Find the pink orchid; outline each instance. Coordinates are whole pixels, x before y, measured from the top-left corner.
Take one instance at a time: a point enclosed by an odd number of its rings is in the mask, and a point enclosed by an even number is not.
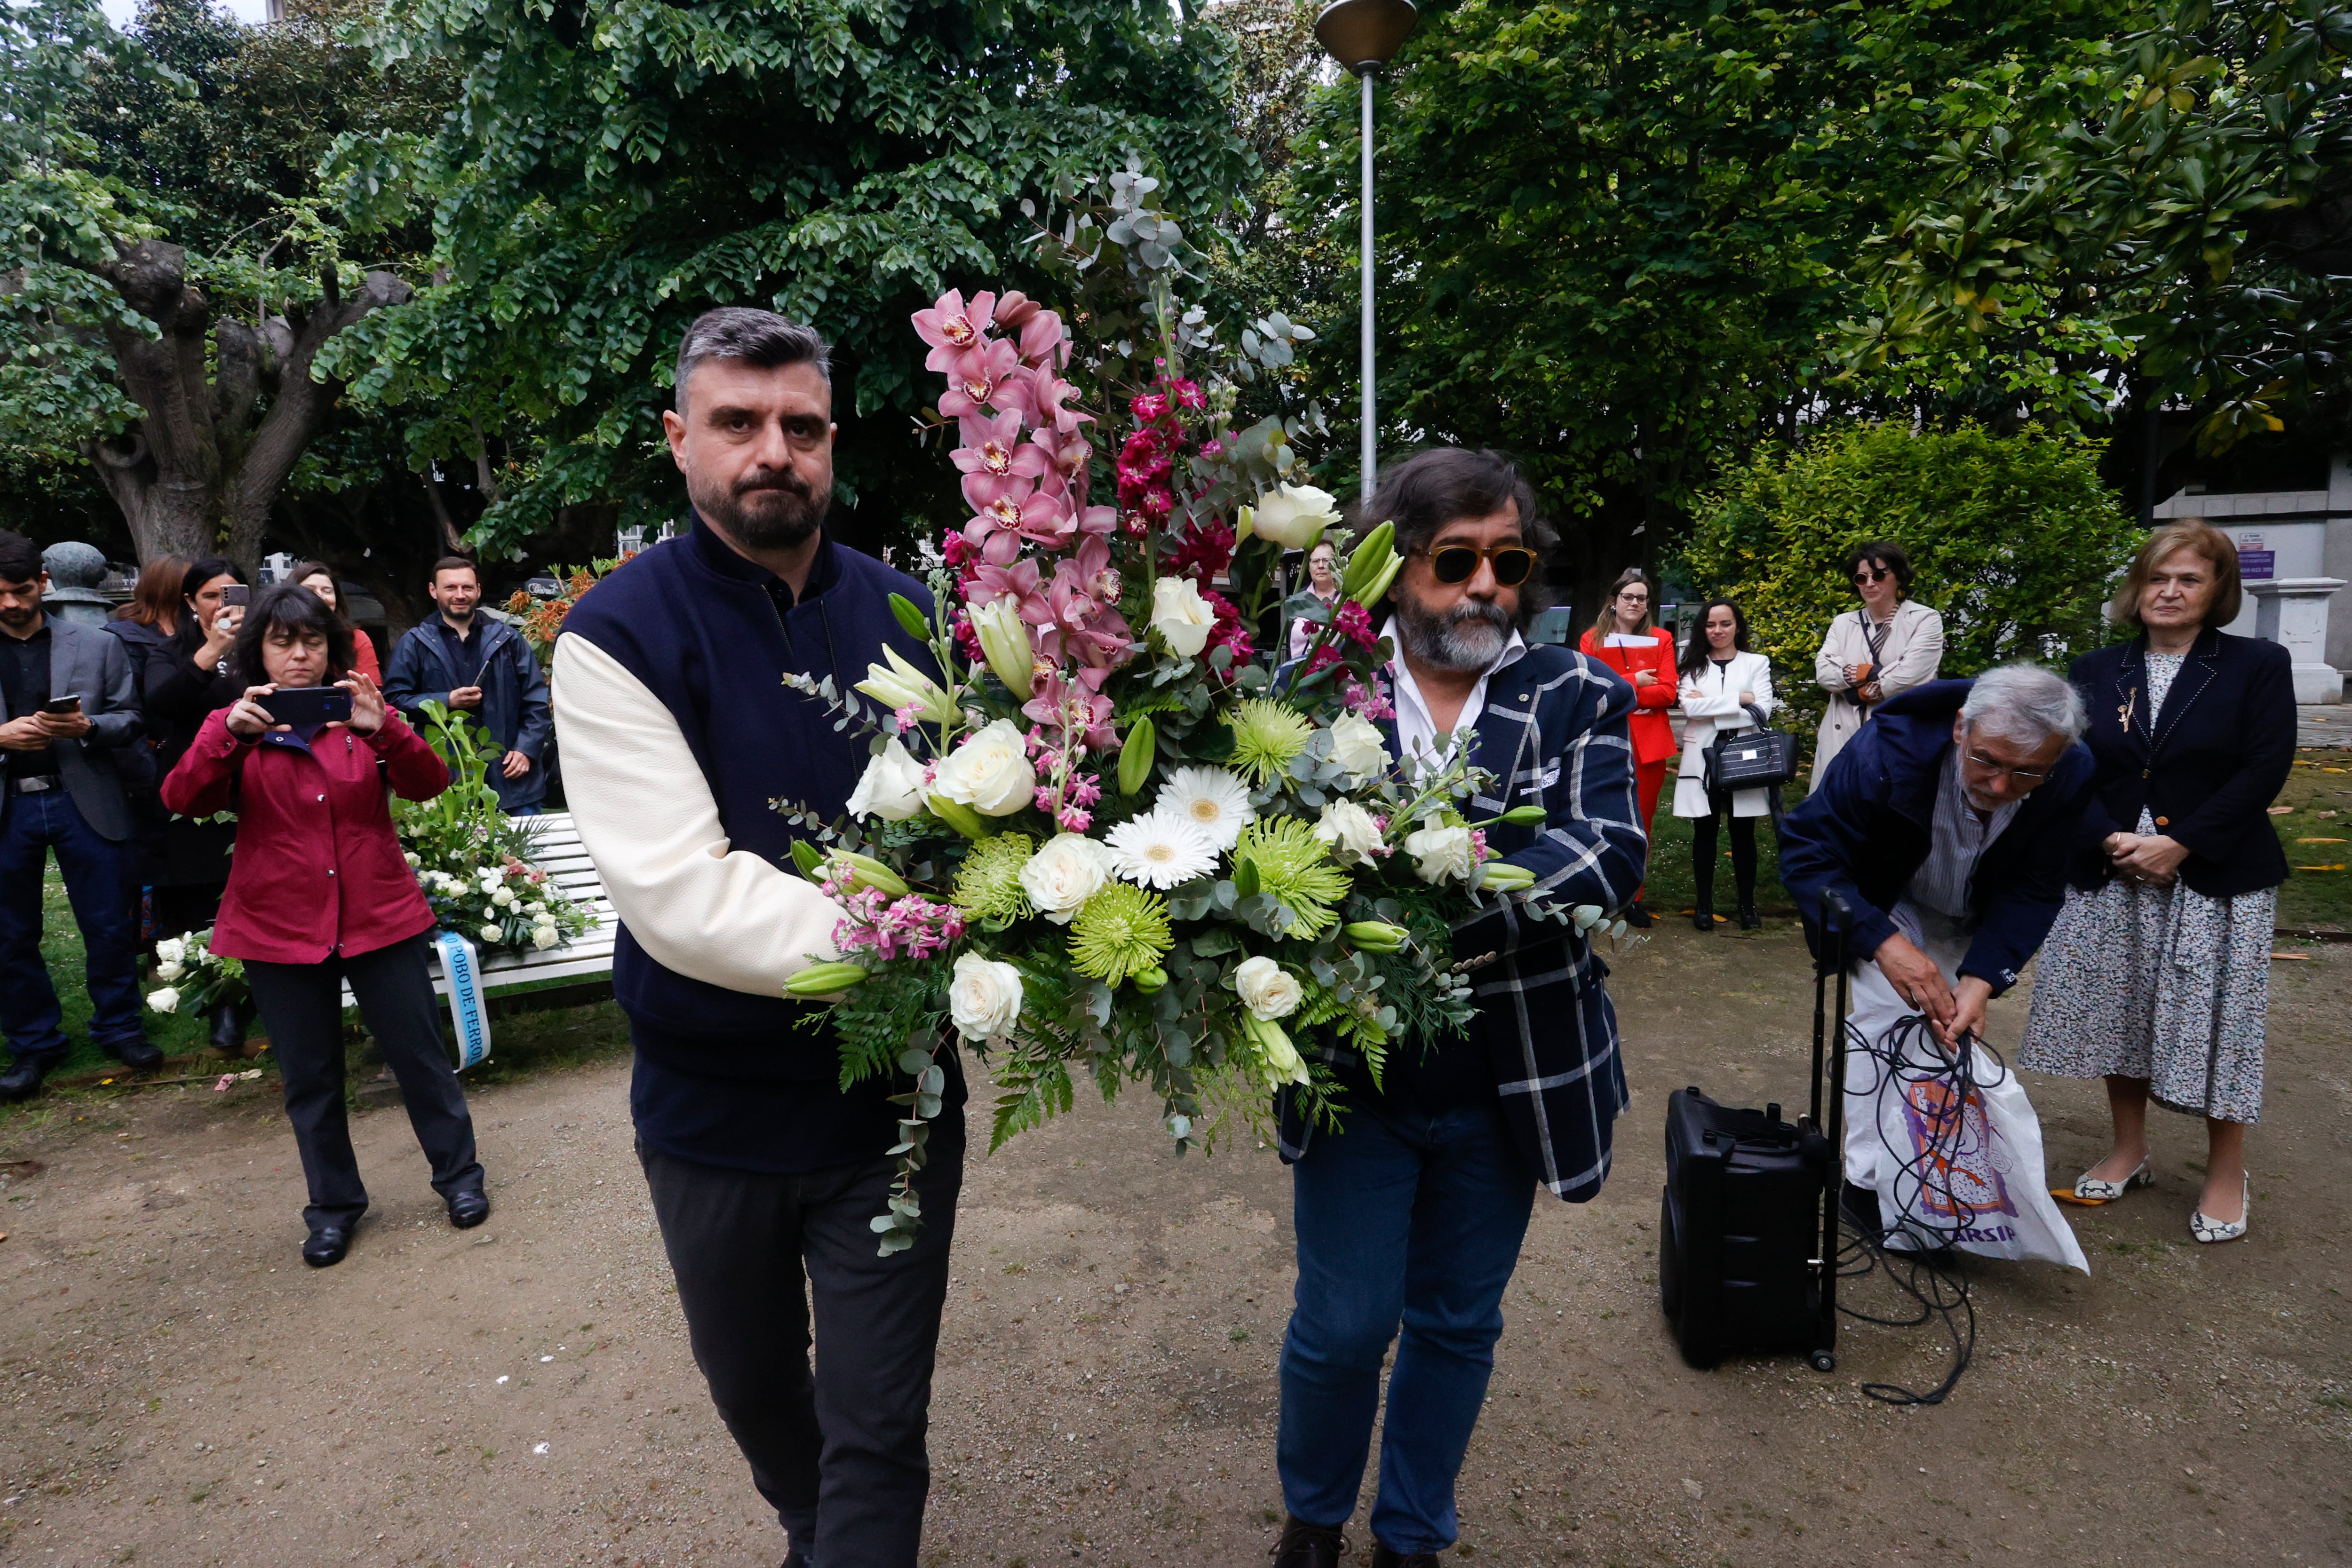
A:
[[[1031,444],[1044,455],[1052,472],[1060,476],[1065,487],[1083,479],[1092,449],[1076,433],[1049,428],[1037,431]]]
[[[1105,506],[1085,507],[1078,515],[1077,525],[1079,533],[1087,536],[1107,536],[1118,525],[1119,514],[1116,507]]]
[[[1024,622],[1040,627],[1051,623],[1055,615],[1041,585],[1041,569],[1034,559],[1022,559],[1008,565],[981,564],[966,594],[969,604],[981,607],[1005,597],[1015,601]]]
[[[1067,363],[1069,347],[1064,336],[1062,320],[1055,312],[1042,309],[1020,329],[1019,350],[1023,362],[1033,367],[1058,370]]]
[[[1076,670],[1074,676],[1057,669],[1041,677],[1034,697],[1022,709],[1024,715],[1055,730],[1077,736],[1089,749],[1107,752],[1118,744],[1112,722],[1113,702],[1098,690],[1110,673],[1107,667]]]
[[[1018,331],[1041,310],[1040,305],[1019,291],[1008,290],[997,299],[994,312],[996,321],[1008,330]]]
[[[1076,395],[1075,389],[1058,376],[1044,371],[1033,371],[1030,388],[1032,412],[1030,423],[1039,429],[1050,427],[1065,433],[1074,432],[1081,423],[1092,422],[1093,416],[1065,405]]]
[[[966,474],[986,473],[999,476],[1018,474],[1039,477],[1054,467],[1051,454],[1021,442],[1022,422],[1018,412],[1007,411],[992,418],[970,414],[960,421],[959,445],[950,455],[957,469]]]
[[[1013,344],[1001,340],[985,340],[952,357],[947,370],[950,383],[939,406],[942,415],[958,419],[978,414],[1000,399],[1000,389],[1009,374],[1018,370],[1018,351]]]
[[[978,293],[968,307],[960,290],[951,290],[940,298],[932,308],[913,313],[912,322],[919,337],[934,350],[926,361],[926,368],[937,371],[948,370],[954,358],[983,341],[998,301],[992,292]]]

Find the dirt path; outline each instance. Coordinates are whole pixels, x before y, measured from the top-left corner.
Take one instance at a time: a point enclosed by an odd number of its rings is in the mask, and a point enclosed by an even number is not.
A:
[[[1696,1081],[1724,1098],[1801,1100],[1807,998],[1791,934],[1743,941],[1667,930],[1618,965],[1637,1099],[1607,1194],[1580,1209],[1542,1199],[1509,1300],[1497,1378],[1463,1483],[1465,1564],[2338,1562],[2352,1556],[2352,1281],[2344,1170],[2352,1164],[2351,950],[2278,966],[2269,1115],[2254,1144],[2254,1236],[2221,1249],[2187,1241],[2201,1134],[2176,1117],[2158,1126],[2158,1185],[2112,1210],[2076,1213],[2094,1279],[2024,1265],[1980,1270],[1977,1360],[1951,1405],[1906,1413],[1863,1398],[1864,1378],[1932,1383],[1947,1349],[1933,1332],[1851,1328],[1833,1376],[1787,1360],[1689,1372],[1666,1343],[1654,1299],[1658,1126],[1667,1089]],[[4,1189],[0,1559],[11,1563],[765,1564],[782,1550],[690,1364],[626,1131],[626,1066],[614,1063],[483,1092],[476,1108],[499,1210],[482,1232],[447,1229],[396,1108],[363,1116],[359,1142],[378,1204],[350,1262],[319,1274],[299,1266],[300,1175],[276,1110],[252,1092],[162,1091],[25,1149],[48,1167]],[[1272,1471],[1276,1355],[1287,1305],[1287,1182],[1270,1153],[1179,1162],[1151,1151],[1147,1106],[1091,1107],[969,1169],[935,1406],[937,1486],[924,1561],[972,1567],[1260,1563],[1280,1503]],[[2095,1155],[2103,1122],[2096,1085],[2035,1082],[2057,1175]],[[1997,1010],[1997,1040],[2014,1040],[2022,1000]]]

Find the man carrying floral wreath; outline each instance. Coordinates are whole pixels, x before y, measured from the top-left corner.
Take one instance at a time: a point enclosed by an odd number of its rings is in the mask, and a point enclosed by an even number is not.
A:
[[[697,1357],[721,1415],[791,1539],[787,1567],[912,1568],[928,1494],[927,1406],[961,1166],[963,1082],[950,1052],[918,1187],[924,1224],[911,1244],[878,1256],[870,1220],[886,1206],[898,1126],[887,1080],[839,1087],[839,1036],[782,988],[814,959],[834,959],[837,907],[791,869],[793,840],[843,814],[868,758],[863,737],[840,733],[824,704],[784,677],[850,683],[877,649],[936,668],[891,613],[893,592],[929,610],[923,585],[830,539],[823,527],[833,486],[828,348],[814,331],[759,309],[709,311],[689,327],[677,362],[675,410],[663,417],[695,514],[691,531],[634,557],[569,612],[555,648],[554,710],[574,820],[619,915],[614,983],[636,1049],[631,1099],[638,1148]],[[811,1374],[811,1316],[821,1345]]]
[[[1538,918],[1509,900],[1454,928],[1452,946],[1475,988],[1476,1015],[1463,1038],[1392,1042],[1378,1082],[1363,1059],[1336,1044],[1320,1049],[1346,1090],[1338,1127],[1314,1125],[1295,1089],[1282,1094],[1282,1157],[1293,1166],[1299,1279],[1282,1356],[1277,1465],[1288,1517],[1275,1552],[1276,1568],[1338,1568],[1368,1458],[1384,1354],[1396,1343],[1371,1528],[1375,1565],[1427,1568],[1458,1535],[1454,1486],[1487,1388],[1501,1310],[1539,1185],[1571,1203],[1594,1197],[1609,1171],[1612,1122],[1628,1101],[1603,969],[1577,926]],[[1619,909],[1641,886],[1646,856],[1628,726],[1633,689],[1599,662],[1559,647],[1528,645],[1521,632],[1542,602],[1536,570],[1552,539],[1528,484],[1500,454],[1440,448],[1419,455],[1390,474],[1360,524],[1391,520],[1404,564],[1387,595],[1390,690],[1378,727],[1402,771],[1429,769],[1465,745],[1494,785],[1474,801],[1481,814],[1540,806],[1541,825],[1492,824],[1486,848],[1532,873],[1543,904]],[[1477,854],[1471,828],[1431,822],[1402,842],[1431,883]]]

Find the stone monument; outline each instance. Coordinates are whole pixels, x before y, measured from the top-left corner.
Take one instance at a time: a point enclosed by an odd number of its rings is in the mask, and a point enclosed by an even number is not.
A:
[[[111,618],[114,605],[99,588],[109,570],[103,553],[87,542],[68,541],[49,546],[43,553],[44,567],[50,582],[42,601],[45,612],[68,623],[100,627]]]
[[[2344,675],[2325,661],[2328,600],[2346,584],[2338,578],[2293,578],[2246,582],[2245,589],[2258,600],[2256,635],[2286,647],[2291,656],[2295,701],[2299,704],[2338,704],[2344,700]]]

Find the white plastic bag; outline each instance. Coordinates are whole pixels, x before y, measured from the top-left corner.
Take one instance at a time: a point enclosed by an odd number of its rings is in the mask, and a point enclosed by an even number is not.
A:
[[[1947,1058],[1925,1028],[1890,1030],[1878,1042],[1882,1055],[1864,1061],[1878,1086],[1873,1109],[1880,1151],[1871,1175],[1889,1249],[1923,1249],[1942,1246],[1990,1257],[2042,1260],[2089,1272],[2086,1258],[2047,1189],[2042,1144],[2036,1114],[2014,1072],[1990,1053],[1970,1044],[1959,1062]],[[1899,1041],[1903,1066],[1895,1071],[1890,1060]]]

